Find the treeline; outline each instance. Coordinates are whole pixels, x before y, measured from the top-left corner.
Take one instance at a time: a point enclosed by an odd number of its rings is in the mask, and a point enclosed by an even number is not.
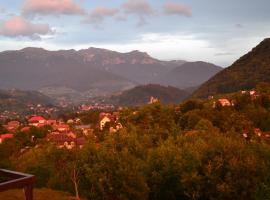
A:
[[[177,199],[190,200],[210,200],[215,199],[226,200],[230,199],[263,200],[270,198],[270,148],[267,134],[270,129],[270,114],[269,85],[259,85],[257,90],[260,95],[255,98],[247,94],[233,94],[227,97],[234,101],[234,106],[226,107],[219,105],[213,108],[213,101],[189,100],[177,106],[163,105],[158,103],[135,109],[130,108],[121,112],[120,120],[124,128],[117,133],[111,134],[106,130],[96,134],[104,134],[97,142],[90,141],[81,149],[68,150],[64,149],[58,149],[53,145],[45,143],[40,143],[38,148],[33,148],[22,154],[18,152],[6,153],[12,140],[6,142],[0,145],[0,156],[8,162],[10,168],[31,173],[37,175],[36,187],[45,187],[72,192],[78,197],[83,197],[87,199],[108,200],[130,200],[134,199],[159,200],[173,200]],[[254,128],[261,128],[263,135],[259,136],[254,132]],[[243,137],[244,132],[248,137]]]

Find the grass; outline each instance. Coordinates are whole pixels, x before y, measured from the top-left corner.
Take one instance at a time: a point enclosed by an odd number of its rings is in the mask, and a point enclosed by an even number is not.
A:
[[[45,189],[34,189],[34,200],[74,200],[76,199],[73,197],[68,193],[56,191],[49,189],[43,188]],[[22,189],[15,189],[17,190],[13,190],[2,192],[0,192],[0,199],[3,200],[24,200],[24,194]]]

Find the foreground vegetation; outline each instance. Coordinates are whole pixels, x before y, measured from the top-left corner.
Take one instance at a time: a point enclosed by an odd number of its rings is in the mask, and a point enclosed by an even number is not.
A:
[[[218,104],[213,108],[213,100],[202,101],[198,100],[189,100],[180,105],[168,106],[158,103],[144,107],[122,110],[120,120],[124,128],[112,135],[106,130],[98,133],[98,141],[90,141],[81,149],[68,150],[64,149],[57,149],[54,145],[48,144],[44,141],[39,143],[39,147],[30,149],[22,154],[14,148],[20,144],[20,137],[4,142],[0,147],[1,162],[0,167],[5,167],[34,174],[37,176],[36,187],[44,187],[71,192],[78,197],[83,197],[87,199],[106,200],[127,200],[138,199],[161,200],[165,199],[172,200],[176,199],[191,200],[209,200],[216,199],[225,200],[230,199],[261,200],[270,199],[270,150],[268,133],[270,129],[270,102],[269,98],[270,90],[269,85],[261,84],[256,88],[260,95],[255,98],[247,94],[236,93],[229,96],[234,102],[234,106],[223,107]],[[261,130],[261,135],[256,134],[254,128]]]

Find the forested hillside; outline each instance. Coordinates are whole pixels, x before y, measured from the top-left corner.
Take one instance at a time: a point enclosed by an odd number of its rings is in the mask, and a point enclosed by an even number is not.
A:
[[[146,85],[138,86],[129,90],[123,92],[119,95],[115,95],[110,98],[110,102],[117,105],[126,106],[133,106],[144,105],[150,102],[151,97],[156,99],[162,102],[167,104],[170,103],[178,103],[182,101],[190,95],[185,90],[181,90],[177,88],[169,86],[163,86],[155,84],[148,84],[150,85]]]
[[[223,70],[213,77],[208,81],[201,86],[194,94],[195,97],[206,97],[210,95],[225,93],[235,92],[241,90],[250,89],[254,88],[257,84],[261,82],[265,82],[270,83],[270,39],[265,39],[256,47],[250,52],[242,57],[238,60],[231,66]]]

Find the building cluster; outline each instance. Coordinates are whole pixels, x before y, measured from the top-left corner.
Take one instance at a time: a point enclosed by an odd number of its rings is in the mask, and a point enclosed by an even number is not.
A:
[[[260,138],[270,139],[270,133],[266,132],[264,132],[260,129],[259,128],[255,128],[251,131],[245,131],[242,133],[242,137],[248,140],[252,140],[250,132],[257,137]],[[235,100],[224,98],[220,98],[213,102],[213,108],[216,108],[218,104],[219,105],[222,107],[231,107],[235,106]],[[252,90],[248,91],[249,90],[244,90],[240,92],[243,95],[250,95],[251,99],[252,100],[254,100],[261,96],[260,95],[256,90]],[[210,99],[214,99],[213,95],[207,98]]]
[[[78,112],[84,112],[92,110],[114,110],[117,108],[114,105],[110,104],[108,104],[100,102],[92,102],[88,104],[83,104],[78,107]]]
[[[231,107],[235,105],[235,100],[233,100],[225,98],[221,98],[213,102],[213,108],[216,108],[219,104],[222,107]],[[243,95],[246,94],[250,95],[251,99],[254,100],[260,96],[256,90],[252,90],[248,91],[244,90],[245,91],[241,91],[242,96]],[[214,98],[213,96],[209,96],[208,99],[210,100]]]
[[[10,119],[19,118],[20,116],[20,114],[18,112],[5,110],[6,111],[1,112],[0,115],[0,121],[4,121],[8,119]]]
[[[42,104],[28,104],[20,110],[2,110],[2,112],[0,112],[0,121],[5,121],[9,119],[15,119],[20,118],[26,115],[48,115],[53,115],[59,112],[60,111],[57,107],[41,105]]]
[[[256,136],[258,138],[263,138],[269,140],[270,138],[270,133],[268,132],[264,132],[259,128],[253,128],[252,134]],[[242,137],[246,139],[247,140],[253,141],[251,140],[253,140],[250,133],[248,131],[244,131],[242,134]]]
[[[81,124],[81,120],[79,118],[69,119],[65,122],[61,120],[53,119],[46,119],[41,116],[32,116],[27,119],[27,123],[22,124],[20,121],[10,121],[2,126],[6,129],[7,133],[0,133],[0,142],[1,144],[4,140],[13,138],[16,132],[29,133],[32,127],[41,128],[46,126],[50,128],[45,140],[54,144],[60,148],[74,149],[75,147],[82,148],[85,143],[87,139],[95,140],[96,136],[94,133],[94,129],[101,131],[103,131],[107,126],[110,133],[114,133],[121,129],[122,125],[118,121],[119,112],[107,113],[103,112],[99,114],[99,119],[98,124],[92,126],[90,125],[85,125]]]

